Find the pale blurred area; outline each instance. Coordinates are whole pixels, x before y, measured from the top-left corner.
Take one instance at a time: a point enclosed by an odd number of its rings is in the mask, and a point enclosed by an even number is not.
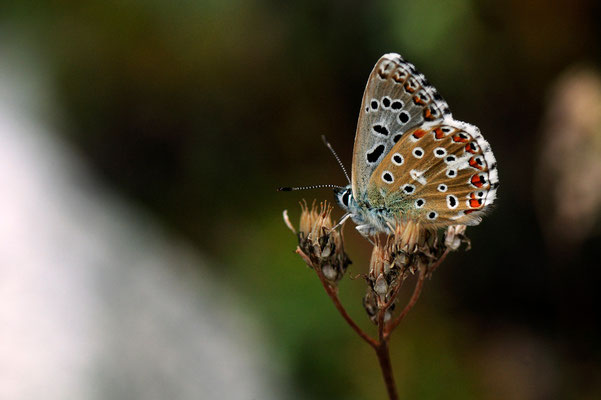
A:
[[[537,170],[536,195],[538,216],[543,229],[549,250],[552,254],[565,253],[569,254],[580,249],[582,243],[599,232],[601,219],[601,77],[598,70],[592,67],[579,66],[570,68],[560,76],[550,91],[548,103],[541,131],[541,153]]]
[[[285,373],[264,346],[265,339],[253,318],[233,292],[208,272],[207,261],[189,244],[157,226],[153,219],[122,199],[92,175],[83,162],[52,132],[62,125],[43,76],[43,61],[26,53],[21,46],[0,41],[0,243],[0,400],[55,399],[285,399]]]
[[[601,252],[601,160],[600,137],[601,3],[576,0],[554,2],[394,1],[372,2],[183,1],[124,1],[45,2],[27,0],[0,3],[0,399],[246,399],[378,400],[386,395],[374,353],[357,338],[337,313],[316,278],[293,251],[297,242],[282,222],[281,211],[288,208],[292,222],[298,221],[300,200],[333,200],[331,190],[276,193],[276,186],[345,183],[344,175],[319,138],[325,134],[348,169],[351,163],[358,110],[368,74],[381,54],[396,51],[415,64],[448,102],[455,118],[477,125],[496,154],[501,183],[494,209],[479,226],[467,230],[473,249],[452,254],[425,285],[422,296],[391,342],[392,360],[402,400],[496,400],[601,399]],[[362,328],[372,328],[363,308],[364,279],[350,279],[366,272],[371,247],[349,224],[345,229],[346,246],[353,262],[339,289],[344,304]]]

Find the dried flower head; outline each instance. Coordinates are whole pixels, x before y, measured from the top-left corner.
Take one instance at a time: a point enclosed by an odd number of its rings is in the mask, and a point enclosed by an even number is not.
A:
[[[465,226],[459,225],[449,228],[446,233],[444,243],[440,243],[438,230],[428,228],[414,221],[403,221],[397,223],[393,230],[393,234],[383,239],[376,237],[370,263],[370,270],[366,277],[368,284],[367,292],[363,300],[363,304],[371,320],[377,324],[378,310],[383,310],[387,313],[392,310],[401,286],[405,279],[419,271],[424,275],[430,275],[448,251],[457,249],[462,242],[469,242],[465,236]],[[385,313],[384,320],[389,316]]]
[[[394,236],[388,236],[384,241],[378,237],[376,238],[370,261],[370,268],[366,278],[368,283],[367,292],[363,300],[363,304],[372,322],[377,323],[378,311],[392,304],[400,286],[410,258],[406,252],[398,249],[394,241]],[[387,309],[385,318],[390,318],[390,313]]]
[[[284,213],[284,220],[288,227],[297,235],[299,242],[298,250],[310,267],[317,269],[321,272],[328,281],[334,283],[340,280],[343,276],[348,266],[351,262],[344,250],[343,240],[342,235],[339,229],[334,229],[334,225],[331,219],[331,213],[332,209],[331,205],[324,201],[317,206],[315,200],[310,208],[304,200],[301,204],[301,215],[298,233],[289,221],[286,211]]]
[[[446,231],[444,243],[446,247],[450,250],[455,251],[460,247],[462,243],[466,243],[467,247],[466,248],[468,251],[471,247],[471,244],[469,240],[465,235],[466,229],[466,225],[455,225],[453,226],[449,226]]]

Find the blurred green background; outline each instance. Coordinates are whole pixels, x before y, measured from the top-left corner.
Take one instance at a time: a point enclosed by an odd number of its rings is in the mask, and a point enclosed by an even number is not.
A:
[[[584,91],[595,89],[601,57],[601,9],[597,2],[580,1],[348,1],[96,1],[6,2],[0,6],[1,29],[38,55],[62,113],[62,133],[100,176],[132,203],[155,216],[169,230],[186,237],[206,255],[217,276],[249,304],[274,353],[288,369],[296,396],[303,399],[378,399],[386,396],[375,356],[339,317],[312,273],[293,252],[297,241],[282,223],[281,212],[287,208],[296,224],[301,198],[333,199],[331,192],[275,193],[278,185],[345,184],[344,175],[319,139],[324,133],[349,167],[356,122],[365,81],[380,55],[396,51],[418,67],[447,99],[455,118],[478,125],[498,159],[501,184],[495,209],[480,226],[467,229],[474,249],[452,254],[426,286],[420,301],[392,338],[393,363],[402,399],[601,399],[601,285],[600,174],[585,179],[577,172],[594,170],[601,159],[601,105]],[[366,272],[370,245],[346,226],[347,249],[353,261],[349,276]],[[370,327],[361,306],[364,282],[344,278],[340,294],[355,319]],[[577,126],[576,145],[549,147],[554,140],[571,134],[567,126]],[[586,195],[569,185],[584,182],[594,200],[584,207],[577,199]],[[564,222],[561,212],[565,203],[585,214]],[[572,82],[583,91],[569,94],[584,102],[563,102]],[[587,125],[572,121],[581,113],[594,120]],[[593,83],[577,85],[589,76]]]

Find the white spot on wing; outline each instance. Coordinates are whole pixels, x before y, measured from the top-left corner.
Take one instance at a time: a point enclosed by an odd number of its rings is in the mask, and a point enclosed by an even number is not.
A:
[[[424,171],[418,171],[414,169],[413,168],[410,172],[410,176],[416,181],[423,185],[424,185],[428,182],[427,181],[423,175]]]

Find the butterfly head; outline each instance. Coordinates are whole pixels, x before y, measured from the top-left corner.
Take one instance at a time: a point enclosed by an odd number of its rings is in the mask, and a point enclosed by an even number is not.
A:
[[[351,212],[356,207],[356,203],[352,191],[352,185],[348,185],[345,187],[339,188],[335,188],[334,191],[335,198],[340,207],[347,212]]]

